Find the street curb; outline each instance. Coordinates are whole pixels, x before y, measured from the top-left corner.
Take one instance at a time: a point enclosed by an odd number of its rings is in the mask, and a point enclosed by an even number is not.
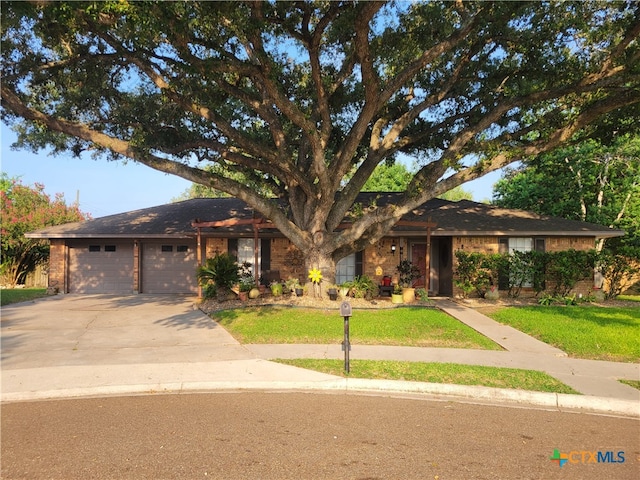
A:
[[[111,386],[101,386],[41,391],[2,393],[0,400],[3,403],[45,400],[75,399],[91,397],[170,394],[205,392],[254,391],[318,391],[373,394],[405,394],[434,396],[439,400],[462,401],[471,401],[516,406],[529,406],[550,409],[579,411],[586,413],[617,415],[640,419],[640,402],[612,398],[503,389],[487,387],[386,380],[348,379],[339,378],[334,380],[305,382],[264,381],[246,382],[225,381],[203,382],[184,382]]]

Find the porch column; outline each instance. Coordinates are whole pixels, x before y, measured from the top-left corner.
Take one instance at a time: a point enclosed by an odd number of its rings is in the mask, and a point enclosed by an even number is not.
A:
[[[430,288],[430,263],[431,241],[431,226],[427,226],[427,234],[426,253],[425,257],[426,267],[426,277],[425,281],[426,291],[428,292]],[[429,223],[431,220],[429,217]]]
[[[254,263],[253,267],[254,271],[254,276],[256,285],[259,285],[259,270],[258,272],[259,254],[259,229],[258,224],[254,223],[253,227],[254,229]]]
[[[201,233],[201,228],[197,226],[197,243],[196,250],[197,266],[203,266],[202,255],[202,249],[201,244],[202,240]],[[203,296],[202,286],[198,280],[198,298],[202,298]]]

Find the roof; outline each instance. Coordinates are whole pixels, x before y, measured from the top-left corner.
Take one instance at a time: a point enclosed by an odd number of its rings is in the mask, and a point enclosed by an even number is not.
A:
[[[249,219],[260,216],[243,201],[233,198],[206,198],[189,200],[107,216],[85,221],[49,227],[26,234],[31,238],[180,238],[196,236],[196,230],[191,223],[195,221],[210,222],[231,219]],[[403,217],[404,221],[415,222],[433,221],[437,224],[432,230],[433,236],[475,235],[560,236],[582,236],[606,238],[624,235],[624,231],[611,229],[597,224],[539,215],[521,210],[507,209],[466,200],[455,202],[438,199],[432,199]],[[402,193],[362,193],[357,200],[365,206],[374,202],[380,206],[398,201]],[[253,228],[249,225],[201,230],[204,234],[222,236],[252,234]],[[418,228],[404,225],[394,227],[390,235],[415,236],[424,235],[424,227]],[[276,230],[261,230],[261,235],[280,235]]]

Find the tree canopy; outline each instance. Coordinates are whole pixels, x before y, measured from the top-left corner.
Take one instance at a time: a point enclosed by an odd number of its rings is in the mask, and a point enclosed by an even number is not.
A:
[[[519,168],[509,169],[494,187],[494,200],[497,205],[508,208],[519,208],[543,214],[596,223],[625,230],[625,237],[607,240],[609,244],[640,248],[640,136],[624,135],[616,138],[612,145],[606,147],[596,140],[587,140],[535,157]]]
[[[48,258],[49,248],[46,242],[36,239],[29,239],[24,236],[25,233],[49,226],[84,220],[90,217],[81,212],[76,205],[67,205],[62,194],[57,194],[53,200],[44,191],[44,185],[38,184],[31,186],[23,185],[17,178],[10,178],[3,172],[0,178],[0,209],[2,213],[0,221],[1,250],[0,267],[0,276],[2,283],[13,285],[20,283],[24,280],[25,275],[39,264],[45,262]]]
[[[636,126],[640,67],[640,5],[636,2],[493,2],[460,0],[455,2],[312,2],[2,2],[2,118],[19,132],[18,146],[35,149],[52,146],[54,153],[89,151],[116,159],[125,158],[241,198],[270,221],[304,252],[308,267],[320,268],[331,282],[335,261],[381,238],[403,215],[429,199],[508,164],[561,146],[579,131],[606,139],[613,130]],[[338,230],[372,172],[383,162],[390,162],[401,153],[415,158],[418,166],[399,204],[370,208],[367,215],[351,216],[352,228]]]

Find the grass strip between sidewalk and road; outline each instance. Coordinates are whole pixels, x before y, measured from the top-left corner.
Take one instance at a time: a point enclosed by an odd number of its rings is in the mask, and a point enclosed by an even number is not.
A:
[[[637,389],[640,390],[640,381],[636,380],[618,380],[622,383]]]
[[[384,345],[501,350],[498,345],[445,313],[433,308],[398,308],[394,309],[360,310],[354,309],[350,322],[350,332],[352,343],[363,345]],[[338,310],[321,310],[270,306],[219,311],[211,317],[227,329],[240,343],[265,344],[333,344],[342,342],[344,331],[344,322]]]
[[[479,386],[555,393],[578,394],[575,390],[543,372],[517,369],[442,363],[359,360],[350,360],[350,373],[344,373],[344,361],[340,360],[316,359],[278,359],[273,360],[280,363],[317,371],[338,376],[345,376],[354,378],[400,380],[421,382]]]
[[[640,361],[640,307],[607,307],[591,305],[579,306],[547,306],[509,307],[487,314],[494,320],[513,327],[546,343],[564,351],[573,357],[608,361],[635,362]]]

